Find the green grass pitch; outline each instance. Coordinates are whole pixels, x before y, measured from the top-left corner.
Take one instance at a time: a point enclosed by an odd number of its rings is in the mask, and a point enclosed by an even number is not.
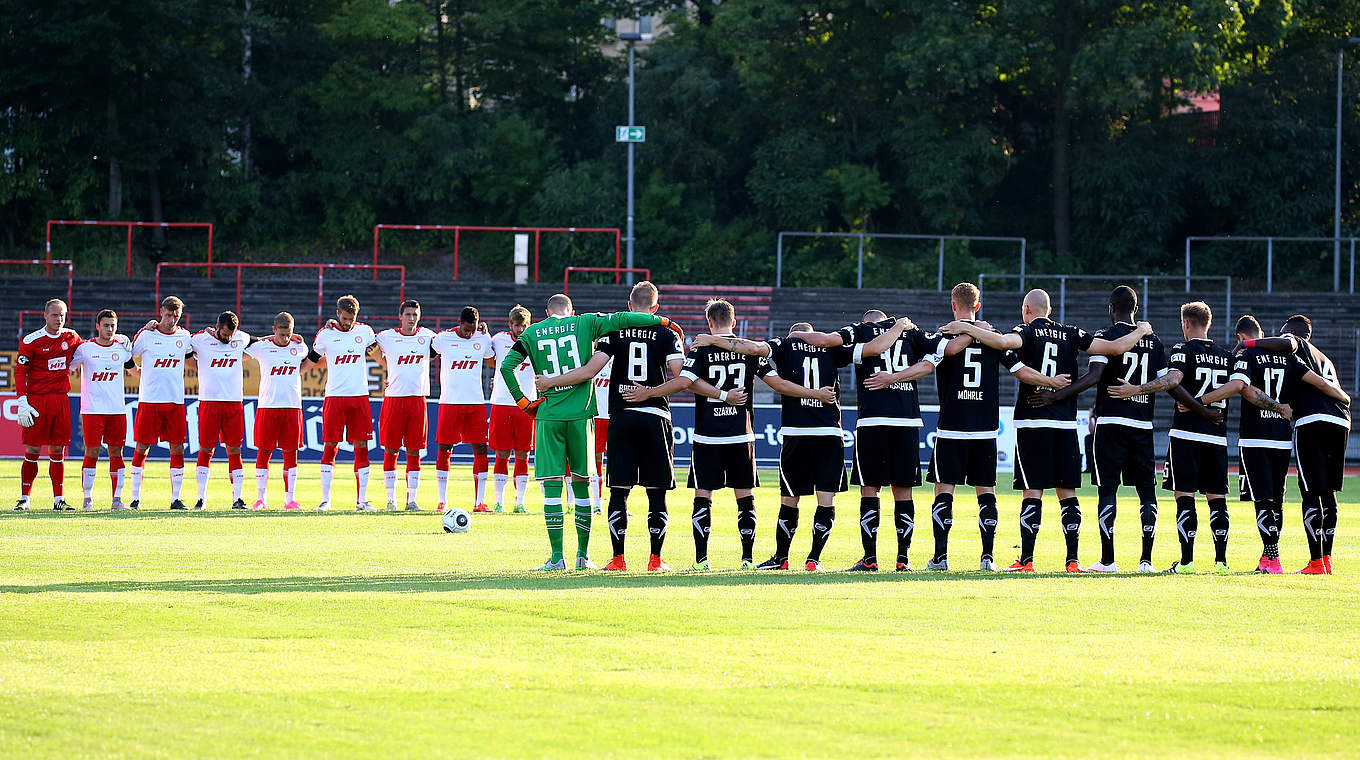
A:
[[[468,535],[444,535],[435,514],[231,512],[224,468],[214,470],[212,509],[204,513],[169,513],[166,463],[150,464],[142,514],[51,513],[44,467],[30,514],[0,514],[0,756],[30,758],[121,757],[780,758],[803,757],[1314,757],[1360,755],[1360,577],[1354,501],[1343,501],[1334,576],[1063,576],[1056,500],[1048,498],[1034,577],[975,573],[978,542],[971,494],[957,499],[950,574],[744,573],[532,573],[547,555],[538,488],[531,485],[531,515],[476,515]],[[827,568],[848,567],[859,555],[856,495],[845,494],[825,559]],[[711,557],[718,568],[734,568],[738,560],[733,499],[728,491],[716,498]],[[1235,571],[1252,570],[1260,550],[1250,506],[1233,501],[1230,561]],[[667,559],[678,568],[692,562],[689,490],[674,491]],[[1007,565],[1016,554],[1018,496],[1003,490],[996,560]],[[1307,562],[1293,483],[1281,549],[1287,570]],[[1137,568],[1137,509],[1123,500],[1117,528],[1121,569]],[[771,553],[777,478],[764,473],[756,560]],[[628,561],[641,570],[646,557],[645,499],[635,495]],[[1164,498],[1155,564],[1164,568],[1176,554],[1172,500]],[[930,553],[929,491],[921,488],[914,562],[922,566]],[[1098,558],[1093,491],[1085,490],[1082,562]],[[9,504],[18,491],[18,462],[0,462],[0,492]],[[314,508],[318,487],[315,465],[304,465],[299,500]],[[470,471],[457,468],[454,503],[470,503]],[[597,518],[592,557],[608,560],[608,536]],[[1201,501],[1200,571],[1213,557]],[[336,500],[350,502],[354,482],[337,466]],[[79,463],[69,463],[68,498],[79,505]],[[794,546],[795,561],[808,550],[809,509]],[[108,507],[108,484],[101,465],[96,504]],[[880,554],[893,555],[890,519],[880,538]],[[433,505],[434,468],[426,468],[422,491]],[[375,473],[370,496],[380,503],[383,484]]]

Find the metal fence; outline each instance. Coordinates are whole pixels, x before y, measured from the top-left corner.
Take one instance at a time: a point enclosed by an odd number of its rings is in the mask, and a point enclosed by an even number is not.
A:
[[[1192,268],[1191,248],[1193,242],[1220,242],[1265,243],[1267,259],[1266,266],[1266,293],[1273,293],[1274,275],[1275,243],[1332,242],[1335,246],[1333,265],[1333,291],[1340,292],[1341,288],[1340,273],[1341,268],[1340,243],[1349,243],[1349,265],[1348,292],[1355,293],[1355,271],[1356,243],[1360,238],[1304,237],[1270,236],[1190,236],[1185,238],[1184,266],[1185,272],[1185,290],[1189,293]]]
[[[886,233],[818,232],[780,231],[777,240],[776,277],[775,287],[782,287],[784,241],[786,237],[829,238],[858,238],[856,289],[863,289],[864,245],[866,239],[923,240],[938,240],[937,290],[944,291],[944,276],[945,242],[951,240],[985,242],[1004,242],[1019,244],[1019,278],[1023,289],[1026,273],[1026,238],[1017,237]]]

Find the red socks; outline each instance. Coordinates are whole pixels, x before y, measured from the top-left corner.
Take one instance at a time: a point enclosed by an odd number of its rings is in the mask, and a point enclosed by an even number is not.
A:
[[[91,453],[87,449],[82,461],[82,469],[91,469],[96,467],[97,463],[97,454]]]
[[[268,469],[269,467],[272,456],[272,450],[270,451],[261,451],[257,453],[257,457],[255,465],[256,469]]]
[[[384,450],[383,467],[383,471],[395,471],[397,463],[398,454],[398,450]]]
[[[370,466],[369,454],[366,443],[362,442],[356,445],[354,451],[354,468],[356,472],[362,469]],[[395,469],[395,460],[393,466]]]
[[[494,473],[501,475],[505,475],[509,473],[508,464],[509,455],[505,456],[506,457],[497,456],[494,465]]]
[[[139,468],[143,467],[146,458],[147,452],[141,451],[140,449],[136,449],[133,456],[131,466]]]
[[[338,453],[337,447],[329,445],[326,445],[323,449],[323,454],[321,462],[322,465],[334,465],[336,461]],[[356,451],[356,459],[357,457],[357,449]]]
[[[49,458],[49,474],[52,484],[52,492],[54,497],[61,497],[63,494],[64,478],[64,459],[58,458]]]
[[[214,451],[201,449],[196,456],[196,467],[210,467]]]
[[[448,471],[450,467],[451,451],[440,449],[437,454],[436,469],[440,471]]]
[[[243,463],[241,453],[229,454],[229,467],[231,471],[234,471],[243,469]]]
[[[171,469],[183,469],[184,465],[184,458],[182,453],[177,455],[172,453],[170,456],[169,464]]]
[[[408,450],[406,454],[405,464],[406,464],[405,470],[408,473],[421,470],[420,459],[418,453],[414,453]],[[393,467],[390,469],[395,469],[395,453],[392,454],[393,462]]]
[[[36,479],[38,472],[38,461],[35,459],[30,459],[26,456],[21,467],[21,494],[26,497],[30,495],[33,483]]]
[[[473,473],[475,474],[486,473],[488,470],[488,456],[485,452],[480,454],[474,454]]]
[[[528,475],[528,461],[527,456],[518,456],[517,454],[515,463],[514,474],[516,477]]]

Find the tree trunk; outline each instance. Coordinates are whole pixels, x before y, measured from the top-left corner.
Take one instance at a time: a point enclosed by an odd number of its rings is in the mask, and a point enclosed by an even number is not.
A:
[[[243,47],[242,62],[243,82],[247,100],[247,105],[242,116],[241,145],[242,178],[248,182],[252,173],[252,122],[249,111],[248,89],[252,73],[252,63],[253,45],[249,18],[252,7],[252,0],[244,0],[244,8],[242,32],[243,36]]]
[[[446,100],[448,95],[447,68],[447,56],[445,36],[444,11],[445,5],[441,0],[437,0],[433,4],[436,38],[436,47],[437,69],[439,88],[439,100],[442,102]]]
[[[465,95],[465,80],[463,68],[464,55],[463,12],[461,2],[455,2],[453,16],[454,52],[454,78],[457,101],[459,110],[464,110],[468,104]]]
[[[160,223],[163,219],[163,211],[158,171],[154,167],[147,171],[149,196],[151,211],[151,221]],[[164,250],[166,246],[165,230],[161,227],[152,227],[153,245],[157,250]]]
[[[108,194],[106,216],[110,219],[118,219],[122,214],[123,191],[120,161],[117,154],[119,146],[119,127],[116,104],[112,95],[107,95],[106,100],[107,135],[109,143],[107,160],[109,169]]]

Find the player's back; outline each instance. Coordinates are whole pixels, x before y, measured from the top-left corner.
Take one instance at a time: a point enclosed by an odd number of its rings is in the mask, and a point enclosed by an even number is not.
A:
[[[1350,405],[1325,394],[1318,389],[1305,383],[1300,383],[1290,403],[1294,408],[1295,426],[1318,420],[1326,420],[1350,426]],[[1339,384],[1338,374],[1332,361],[1308,340],[1298,339],[1298,347],[1294,353],[1302,362],[1305,367],[1331,382]]]
[[[669,361],[681,361],[685,357],[675,332],[658,325],[643,327],[628,327],[602,336],[596,341],[595,350],[607,354],[612,360],[608,403],[611,416],[622,411],[634,410],[669,417],[669,403],[665,397],[657,397],[638,402],[629,401],[620,394],[624,388],[632,386],[656,387],[667,381]]]
[[[848,326],[838,331],[845,345],[852,345],[858,404],[858,426],[878,424],[895,424],[916,427],[921,425],[921,414],[915,381],[900,381],[878,390],[867,389],[864,384],[866,379],[879,372],[893,373],[905,370],[917,361],[937,353],[943,355],[944,342],[938,334],[928,333],[918,328],[907,330],[885,351],[876,356],[864,356],[862,347],[893,327],[895,320],[890,319],[875,323],[863,322]]]
[[[1168,364],[1170,368],[1183,372],[1181,384],[1192,396],[1198,398],[1228,382],[1235,360],[1226,349],[1207,338],[1191,338],[1173,347]],[[1181,411],[1179,405],[1173,417],[1171,434],[1176,437],[1213,443],[1226,443],[1226,424],[1216,424],[1190,410]],[[1227,399],[1213,403],[1214,407],[1226,409]]]
[[[957,354],[945,356],[935,370],[940,409],[937,427],[941,435],[948,437],[989,437],[997,433],[999,426],[999,369],[1005,353],[974,341]]]
[[[1301,373],[1299,360],[1294,355],[1269,352],[1254,347],[1242,349],[1236,357],[1231,377],[1261,390],[1276,400],[1295,399]],[[1252,403],[1240,403],[1239,446],[1262,446],[1288,449],[1292,436],[1291,422],[1276,412],[1259,408]]]
[[[561,375],[583,366],[592,354],[596,336],[594,325],[582,320],[582,315],[550,316],[527,327],[515,342],[520,352],[530,359],[536,374],[552,377]],[[572,420],[593,418],[596,413],[595,393],[591,383],[583,383],[575,385],[550,387],[542,393],[543,402],[536,415],[539,420]]]
[[[1098,382],[1094,414],[1101,424],[1120,424],[1141,429],[1152,429],[1156,394],[1144,394],[1126,399],[1112,398],[1108,392],[1110,387],[1123,381],[1135,385],[1141,385],[1166,374],[1166,353],[1161,340],[1155,335],[1149,335],[1140,339],[1131,350],[1117,356],[1092,356],[1090,362],[1104,365]],[[1111,341],[1115,341],[1138,329],[1133,323],[1119,322],[1097,332],[1096,337]]]
[[[852,350],[844,346],[823,348],[811,345],[795,334],[785,338],[774,338],[766,342],[771,346],[770,360],[778,376],[807,388],[816,389],[829,386],[835,391],[836,399],[829,403],[813,398],[799,398],[781,395],[781,426],[785,435],[841,435],[841,416],[839,402],[839,368],[849,365],[853,359]]]
[[[1018,325],[1012,330],[1022,338],[1022,346],[1013,352],[1016,359],[1011,366],[1012,371],[1018,370],[1021,363],[1048,377],[1064,375],[1075,377],[1078,367],[1078,354],[1090,347],[1093,336],[1081,328],[1040,317],[1027,324]],[[1027,402],[1031,396],[1051,391],[1021,382],[1013,414],[1017,427],[1048,427],[1075,428],[1077,397],[1045,407],[1034,407]]]
[[[746,355],[712,346],[706,346],[692,350],[685,360],[681,374],[691,379],[704,380],[720,391],[742,390],[748,398],[743,406],[736,406],[696,394],[694,440],[698,443],[730,443],[754,441],[753,424],[753,392],[755,379],[769,373],[773,368],[767,358]]]

